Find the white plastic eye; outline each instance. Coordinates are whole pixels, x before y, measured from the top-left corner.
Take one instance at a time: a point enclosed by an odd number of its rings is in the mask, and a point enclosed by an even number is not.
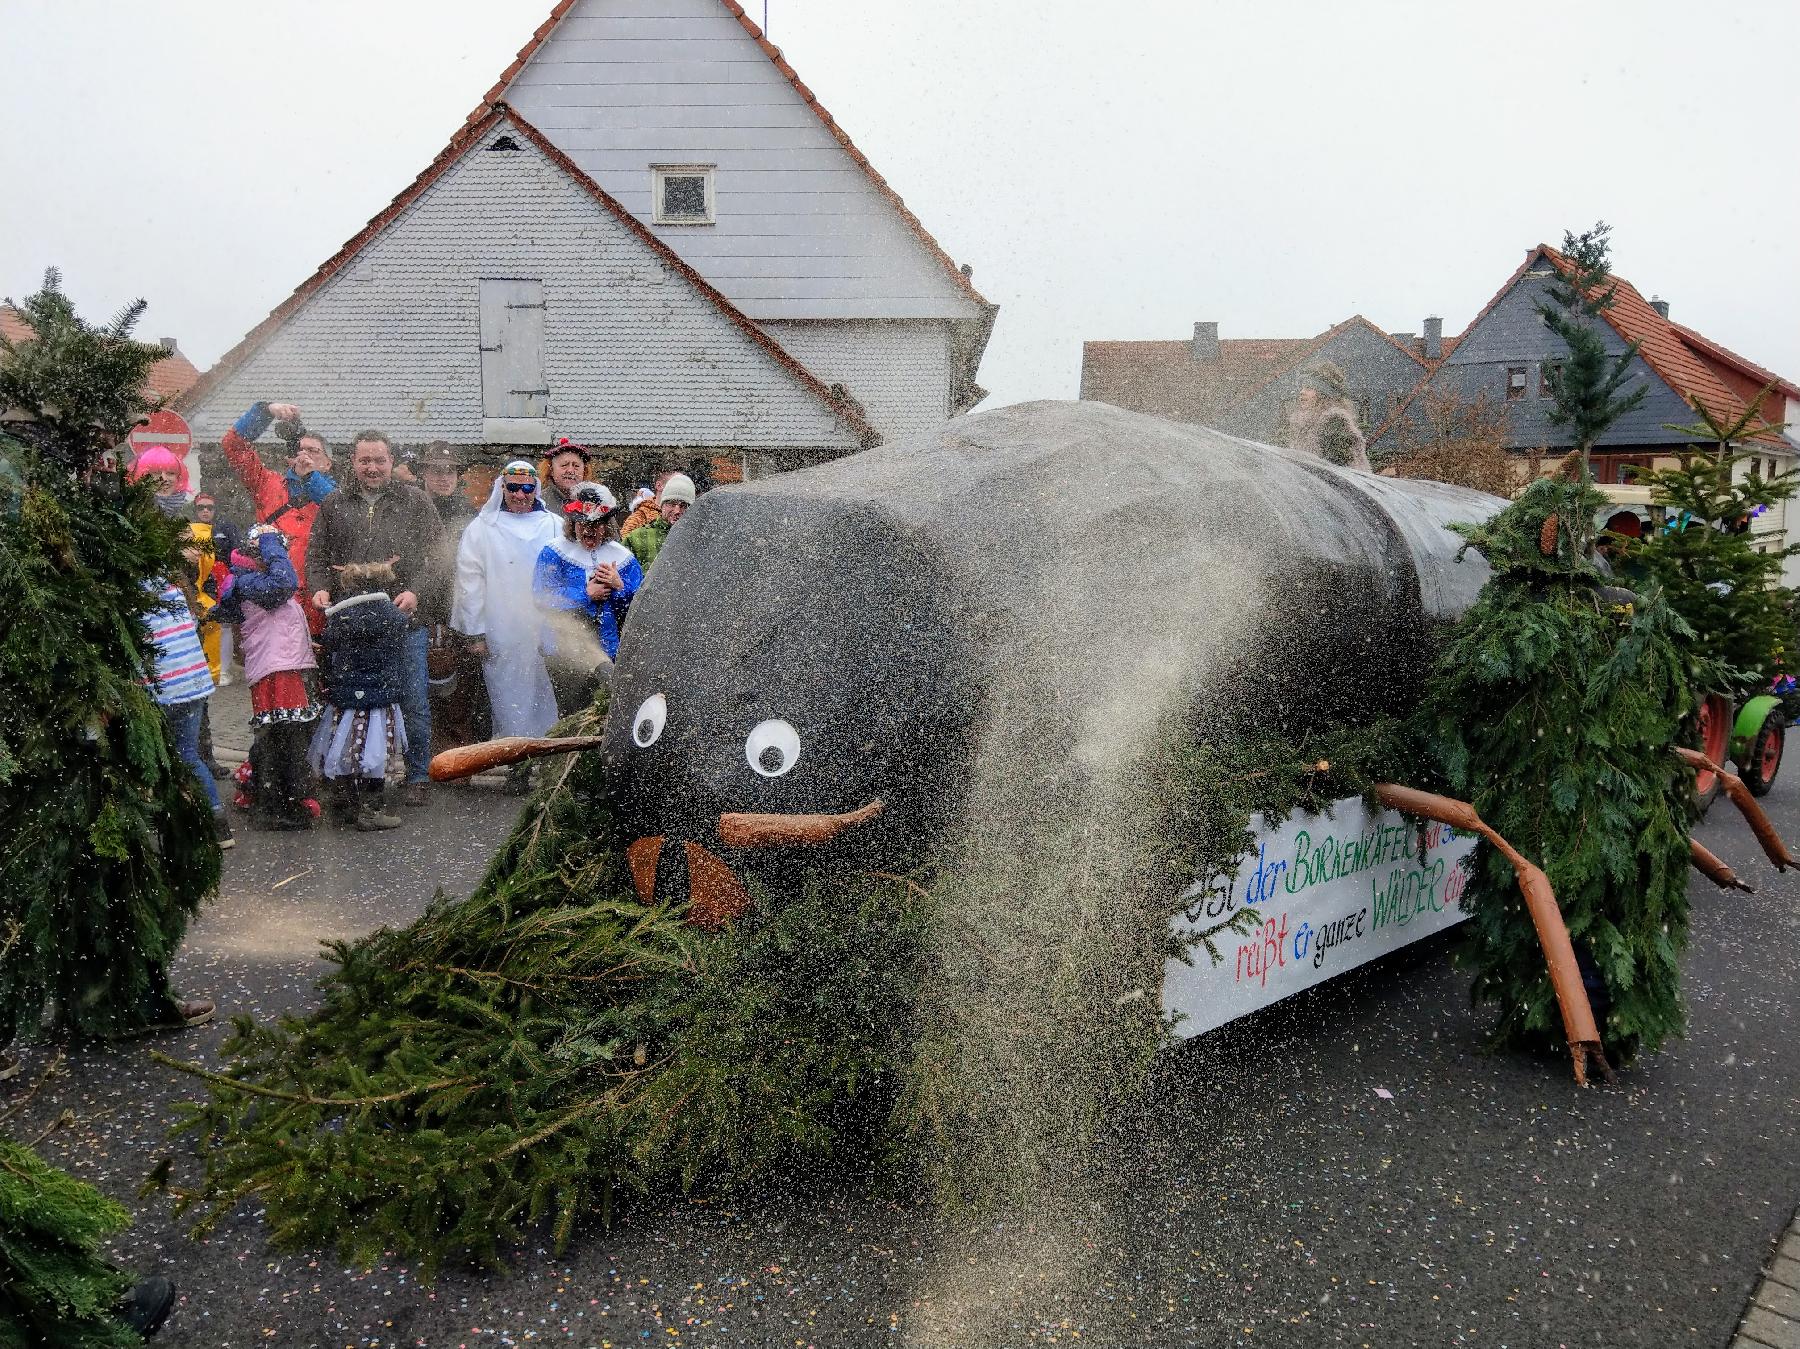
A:
[[[654,744],[661,735],[667,721],[667,700],[663,694],[657,693],[644,700],[634,716],[632,735],[635,744],[641,748],[646,748]]]
[[[800,755],[800,740],[797,730],[785,720],[771,719],[759,723],[751,731],[745,740],[745,757],[751,769],[763,777],[772,778],[782,776],[794,767]]]

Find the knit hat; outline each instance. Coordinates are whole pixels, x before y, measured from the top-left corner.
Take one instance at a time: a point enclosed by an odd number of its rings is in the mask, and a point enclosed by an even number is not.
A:
[[[539,476],[535,467],[528,461],[516,459],[507,463],[502,470],[501,477],[509,481],[530,481],[535,484]]]
[[[573,453],[579,456],[585,464],[591,457],[588,448],[565,437],[561,437],[547,457],[551,461],[566,453]]]
[[[593,482],[582,482],[575,487],[572,498],[564,505],[565,515],[588,521],[605,521],[617,508],[617,503],[609,489],[602,484]]]
[[[696,496],[695,484],[688,475],[681,473],[672,474],[663,487],[659,503],[678,502],[693,506]]]

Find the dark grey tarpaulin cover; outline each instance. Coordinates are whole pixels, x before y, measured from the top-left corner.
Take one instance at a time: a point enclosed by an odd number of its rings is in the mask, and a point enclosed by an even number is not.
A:
[[[721,812],[845,812],[882,799],[888,808],[863,843],[900,853],[982,803],[991,829],[1056,793],[1079,793],[1128,758],[1174,711],[1203,735],[1251,725],[1296,733],[1407,710],[1417,701],[1429,623],[1454,617],[1475,599],[1488,569],[1444,523],[1485,518],[1505,503],[1482,493],[1337,469],[1308,456],[1089,402],[1037,402],[961,418],[938,431],[801,471],[707,493],[673,532],[634,604],[615,669],[606,751],[630,829],[718,846]]]

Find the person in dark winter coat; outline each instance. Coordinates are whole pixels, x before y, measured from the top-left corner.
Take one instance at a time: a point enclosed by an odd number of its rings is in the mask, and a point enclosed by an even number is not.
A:
[[[246,676],[251,685],[252,726],[257,736],[251,750],[254,826],[267,829],[304,829],[314,822],[306,751],[310,729],[322,712],[316,694],[316,666],[307,621],[297,601],[298,578],[279,530],[269,524],[253,526],[243,549],[231,554],[231,576],[216,611],[222,621],[240,625]]]
[[[429,632],[428,669],[434,752],[487,739],[491,728],[481,660],[470,653],[464,641],[450,625],[457,553],[463,530],[477,513],[463,492],[457,450],[446,441],[428,443],[420,458],[421,480],[443,526],[437,561],[433,569],[435,585],[420,597],[420,612]]]
[[[407,737],[400,709],[405,673],[405,652],[409,620],[387,593],[397,583],[390,563],[349,564],[341,568],[336,584],[344,597],[326,608],[323,685],[327,706],[311,743],[310,763],[326,782],[330,822],[367,831],[397,828],[401,820],[386,811],[386,781],[391,766],[406,755]]]
[[[406,618],[400,703],[406,731],[405,804],[423,807],[428,797],[431,725],[428,676],[429,635],[418,614],[419,601],[440,583],[442,521],[423,489],[393,479],[394,449],[384,433],[372,430],[357,434],[353,448],[354,483],[327,498],[314,523],[305,574],[315,604],[322,608],[343,595],[335,576],[347,565],[391,562],[396,588],[391,601]]]

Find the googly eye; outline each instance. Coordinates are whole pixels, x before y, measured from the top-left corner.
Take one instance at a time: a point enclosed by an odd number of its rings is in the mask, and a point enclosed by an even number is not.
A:
[[[745,757],[753,771],[767,778],[780,777],[793,769],[800,755],[800,738],[795,728],[785,720],[771,719],[758,723],[745,738]]]
[[[634,715],[632,734],[633,741],[639,748],[646,748],[654,744],[661,735],[667,720],[667,700],[663,694],[657,693],[644,700]]]

